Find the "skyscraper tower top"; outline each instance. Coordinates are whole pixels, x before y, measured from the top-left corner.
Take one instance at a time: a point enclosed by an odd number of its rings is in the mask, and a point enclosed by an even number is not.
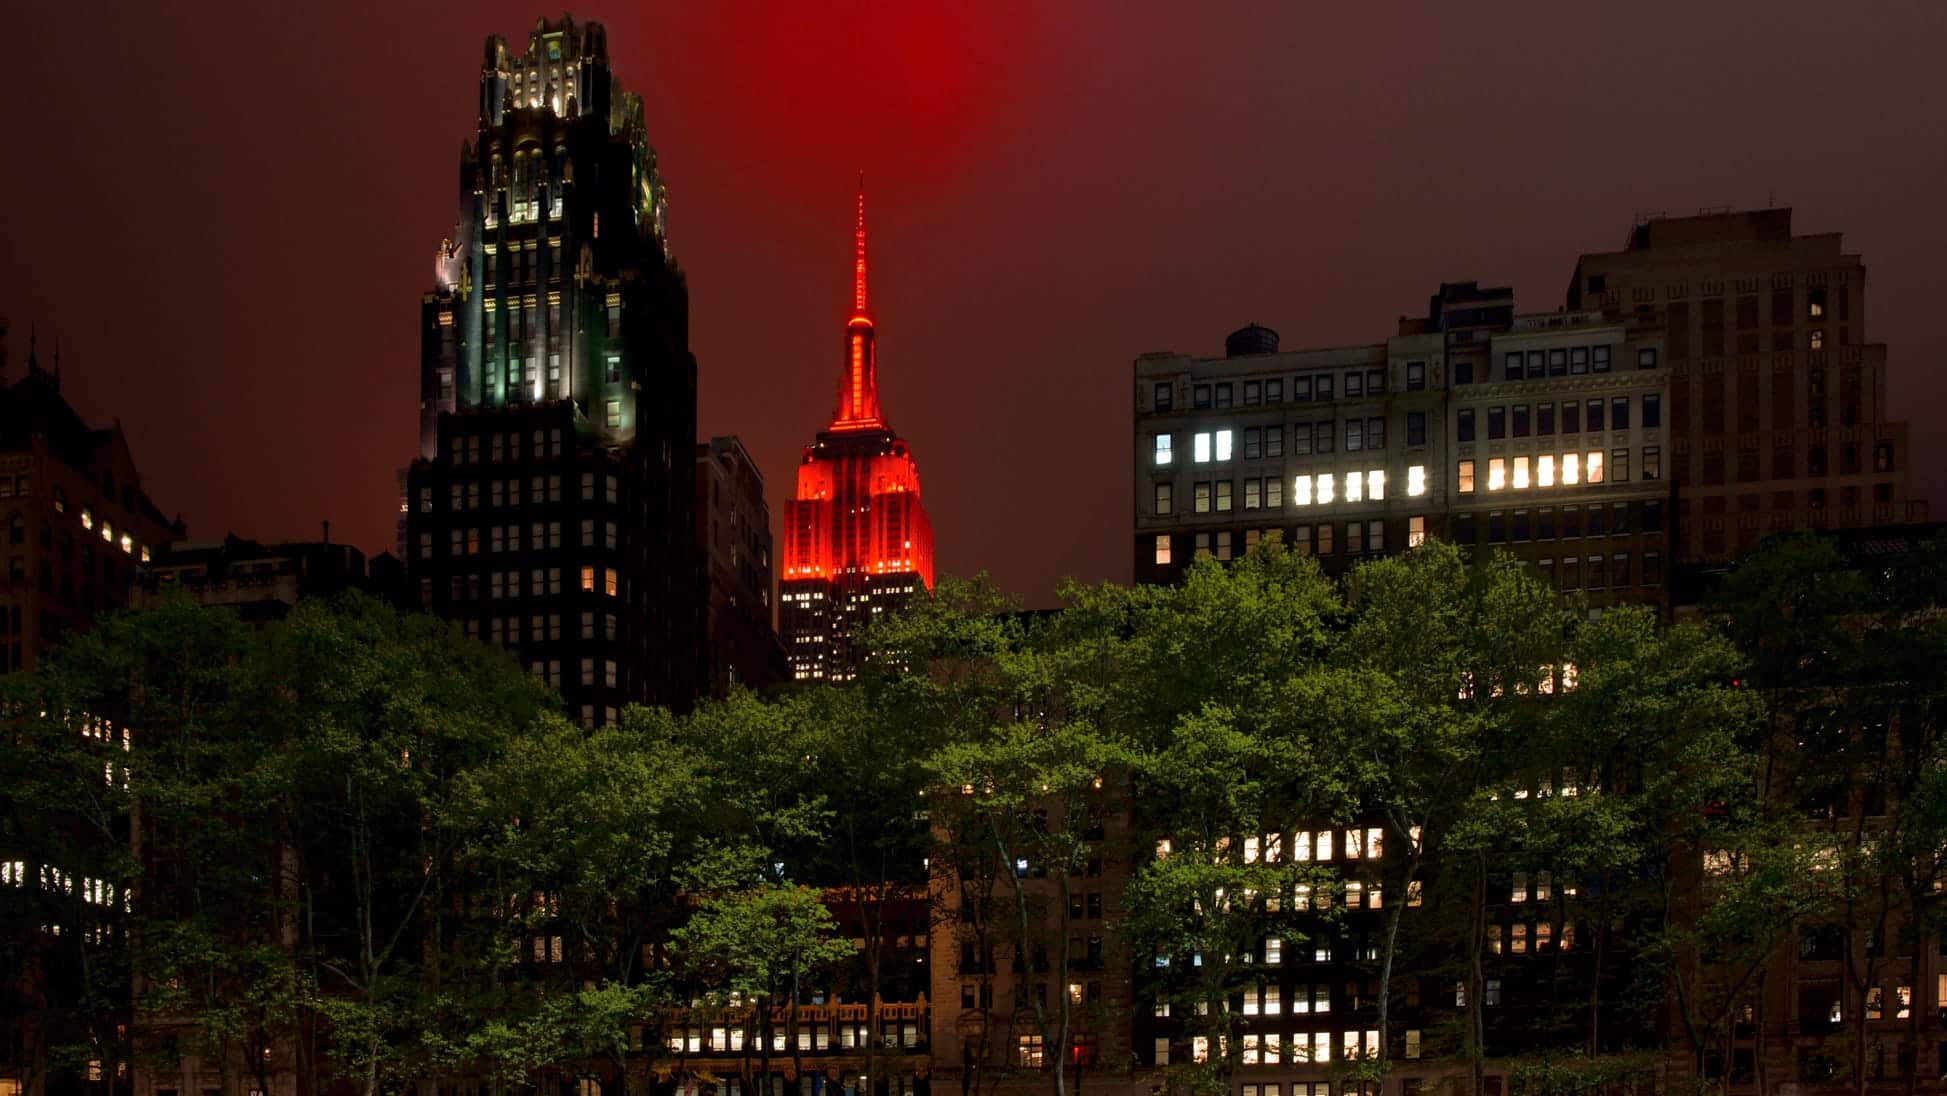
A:
[[[852,305],[845,326],[846,347],[833,416],[804,454],[798,469],[795,496],[785,507],[780,629],[795,680],[849,677],[855,662],[853,635],[870,618],[932,588],[934,538],[921,495],[917,465],[905,440],[894,432],[882,413],[877,387],[875,326],[869,304],[863,185],[861,177],[855,220]]]
[[[837,404],[828,431],[835,432],[862,430],[884,430],[886,426],[880,407],[877,389],[875,330],[868,304],[867,273],[867,239],[865,223],[865,199],[861,172],[857,200],[857,219],[855,231],[854,290],[853,313],[847,324],[847,353],[837,396]]]

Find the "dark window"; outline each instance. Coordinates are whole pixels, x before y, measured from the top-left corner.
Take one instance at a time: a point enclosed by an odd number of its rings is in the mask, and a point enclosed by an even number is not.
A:
[[[1657,428],[1661,426],[1660,405],[1660,394],[1645,394],[1642,398],[1642,426],[1646,428]]]
[[[1490,440],[1497,440],[1506,437],[1506,408],[1499,406],[1488,409],[1488,436]]]
[[[1406,368],[1406,387],[1409,391],[1425,389],[1426,384],[1426,364],[1422,362],[1408,362]]]
[[[1624,396],[1612,397],[1610,411],[1610,430],[1624,430],[1629,428],[1630,418],[1630,402],[1628,397]]]
[[[1591,399],[1586,402],[1586,411],[1587,429],[1591,432],[1599,432],[1605,429],[1603,422],[1603,401],[1599,399]]]
[[[1418,446],[1426,444],[1426,413],[1422,411],[1413,411],[1407,413],[1407,436],[1406,441],[1409,446]]]
[[[1555,510],[1551,507],[1540,509],[1538,513],[1537,530],[1537,539],[1546,540],[1551,540],[1555,538]]]
[[[1172,408],[1173,402],[1173,384],[1169,382],[1158,382],[1154,384],[1153,395],[1153,407],[1158,410],[1168,410]]]
[[[1536,435],[1541,436],[1549,436],[1555,434],[1555,406],[1553,402],[1538,404],[1536,408]]]
[[[1207,384],[1193,385],[1193,409],[1208,409],[1211,405],[1211,386]]]
[[[1229,381],[1215,385],[1215,406],[1223,410],[1233,406],[1233,386]]]
[[[1474,363],[1470,360],[1462,360],[1454,363],[1454,384],[1472,384],[1474,380]]]
[[[1522,379],[1524,375],[1523,362],[1523,355],[1518,352],[1510,352],[1505,355],[1505,378],[1511,380]]]
[[[1580,401],[1570,400],[1562,402],[1561,409],[1562,420],[1561,432],[1565,434],[1574,434],[1580,432]]]
[[[1513,406],[1512,410],[1513,428],[1512,432],[1514,437],[1519,438],[1530,436],[1530,407],[1525,404],[1518,404]]]
[[[1889,443],[1880,443],[1875,446],[1874,467],[1875,472],[1886,472],[1893,470],[1893,445]]]
[[[1538,350],[1526,352],[1526,374],[1529,379],[1538,379],[1545,375],[1544,352]]]
[[[1315,386],[1315,399],[1328,401],[1334,399],[1334,382],[1331,374],[1317,376]]]
[[[1463,408],[1458,411],[1457,418],[1457,440],[1463,442],[1470,442],[1476,440],[1475,433],[1475,413],[1473,408]]]

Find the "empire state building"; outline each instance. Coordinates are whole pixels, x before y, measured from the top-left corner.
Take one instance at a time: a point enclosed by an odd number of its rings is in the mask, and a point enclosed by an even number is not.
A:
[[[784,570],[781,580],[780,629],[795,680],[846,679],[854,673],[854,634],[869,620],[932,588],[933,546],[931,524],[922,501],[918,469],[906,442],[893,431],[882,413],[878,396],[875,329],[868,303],[864,196],[861,182],[855,232],[854,292],[850,318],[846,322],[843,364],[831,421],[805,449],[797,473],[795,497],[786,503],[783,528]]]

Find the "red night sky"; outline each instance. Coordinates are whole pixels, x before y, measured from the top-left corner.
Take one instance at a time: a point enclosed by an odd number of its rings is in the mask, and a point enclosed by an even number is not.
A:
[[[1130,360],[1148,349],[1218,353],[1225,332],[1250,320],[1279,328],[1288,347],[1379,341],[1443,279],[1514,283],[1524,311],[1556,308],[1578,252],[1618,247],[1636,211],[1791,204],[1799,232],[1841,230],[1870,266],[1871,336],[1891,344],[1893,405],[1918,425],[1918,490],[1947,507],[1940,432],[1947,336],[1938,299],[1947,240],[1947,83],[1935,78],[1947,7],[1931,1],[1728,3],[1343,5],[1104,3],[596,4],[573,14],[607,23],[616,72],[642,95],[672,196],[672,245],[690,280],[703,433],[739,433],[762,464],[780,514],[800,448],[829,416],[844,342],[855,174],[866,171],[884,410],[918,455],[944,572],[987,571],[1039,604],[1062,575],[1128,579]],[[457,151],[473,128],[481,39],[495,31],[520,44],[540,9],[501,0],[445,8],[362,1],[291,6],[37,3],[7,18],[13,100],[0,176],[0,312],[12,318],[15,377],[30,320],[65,347],[65,391],[93,422],[122,421],[151,494],[203,536],[315,537],[320,519],[373,554],[391,547],[395,471],[416,452],[417,303],[456,211]]]

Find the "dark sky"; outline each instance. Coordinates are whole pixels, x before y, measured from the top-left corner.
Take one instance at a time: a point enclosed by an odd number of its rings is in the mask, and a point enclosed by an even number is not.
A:
[[[1556,308],[1577,253],[1617,248],[1637,211],[1791,204],[1799,232],[1841,230],[1870,266],[1870,336],[1890,344],[1893,405],[1918,424],[1938,423],[1947,392],[1941,273],[1947,252],[1947,82],[1937,78],[1947,10],[1938,0],[1620,4],[980,3],[731,4],[593,3],[574,14],[608,23],[614,67],[642,95],[672,196],[672,245],[690,280],[703,433],[739,433],[763,465],[774,510],[790,492],[798,450],[828,415],[841,355],[854,173],[866,171],[884,407],[919,456],[943,572],[991,571],[1003,585],[1045,603],[1059,576],[1129,577],[1130,360],[1147,349],[1218,353],[1225,332],[1250,320],[1279,328],[1287,348],[1379,341],[1443,279],[1514,283],[1524,311]],[[67,392],[87,417],[123,422],[150,493],[200,535],[315,537],[320,518],[372,553],[391,547],[396,470],[416,452],[417,304],[455,215],[459,143],[473,131],[481,39],[498,31],[520,46],[540,9],[521,3],[131,4],[77,0],[29,5],[7,17],[12,95],[0,164],[0,312],[13,318],[16,377],[30,320],[64,340]],[[1921,426],[1918,488],[1947,506],[1940,431]]]

